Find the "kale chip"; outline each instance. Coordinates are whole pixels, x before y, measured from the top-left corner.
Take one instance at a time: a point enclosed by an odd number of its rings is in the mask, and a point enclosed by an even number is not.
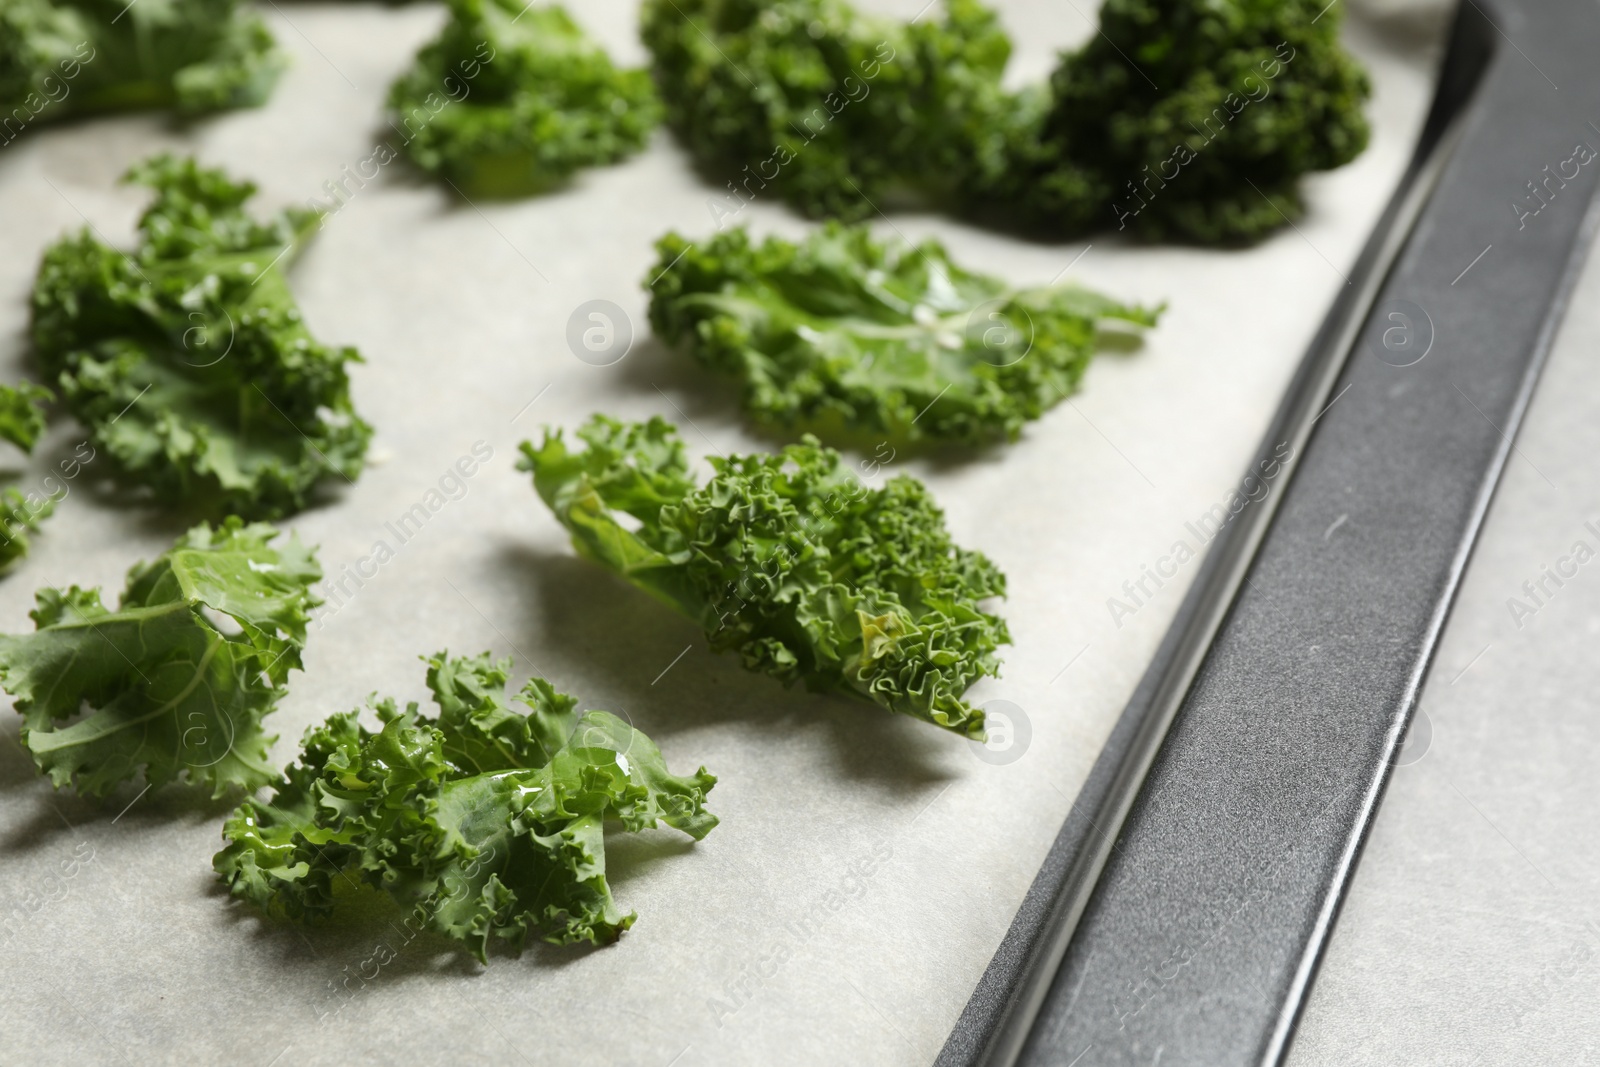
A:
[[[0,490],[0,575],[8,572],[29,551],[28,533],[38,529],[40,521],[52,513],[57,502],[56,496],[24,492],[14,485]],[[14,386],[0,384],[0,438],[10,442],[30,454],[46,427],[45,405],[54,398],[51,391],[30,382],[21,382]]]
[[[55,398],[49,389],[27,382],[20,382],[16,386],[0,384],[0,438],[10,442],[30,454],[46,427],[46,414],[43,406]]]
[[[266,99],[285,63],[262,19],[235,0],[7,0],[0,7],[0,143],[8,142],[30,124],[86,113],[171,107],[190,114],[260,104]]]
[[[985,556],[954,545],[936,503],[921,482],[901,474],[872,489],[839,456],[810,437],[777,453],[712,458],[713,476],[702,486],[692,477],[677,430],[660,418],[628,425],[597,414],[577,434],[588,448],[571,452],[559,431],[547,432],[539,448],[524,441],[519,468],[532,472],[536,491],[570,534],[578,553],[606,567],[702,626],[713,649],[738,651],[746,668],[815,690],[849,695],[974,738],[983,737],[983,712],[961,697],[980,676],[998,674],[997,647],[1010,641],[1005,622],[979,608],[980,601],[1005,594],[1005,578]]]
[[[755,246],[741,226],[692,245],[674,232],[659,240],[650,312],[653,328],[668,344],[683,344],[704,366],[740,381],[746,410],[762,423],[789,428],[802,425],[832,439],[873,434],[893,445],[931,439],[976,444],[1017,437],[1022,427],[1075,390],[1101,339],[1101,325],[1115,319],[1134,329],[1153,326],[1161,310],[1122,304],[1072,284],[1019,289],[955,265],[938,241],[911,245],[877,243],[866,228],[830,224],[797,244],[773,236]]]
[[[531,935],[557,944],[614,942],[637,917],[617,906],[606,879],[604,830],[608,820],[632,833],[664,823],[700,841],[718,822],[703,804],[716,779],[702,768],[690,777],[673,776],[651,739],[607,711],[575,712],[576,701],[537,677],[513,697],[507,687],[510,660],[491,661],[488,655],[453,659],[443,652],[429,659],[427,683],[440,710],[436,719],[387,699],[373,703],[381,727],[373,732],[358,721],[358,711],[334,715],[304,736],[301,755],[268,803],[246,802],[228,819],[214,866],[233,893],[274,915],[301,920],[320,920],[334,913],[336,881],[356,877],[411,909],[406,923],[458,941],[482,961],[496,938],[519,951]]]
[[[14,486],[6,486],[0,493],[0,574],[8,573],[28,553],[30,546],[28,534],[38,529],[41,521],[53,513],[58,497],[25,492]]]
[[[1298,179],[1310,172],[1335,168],[1355,158],[1367,145],[1369,129],[1361,107],[1371,91],[1365,73],[1339,44],[1340,11],[1313,0],[1107,0],[1100,13],[1100,31],[1078,52],[1064,55],[1052,79],[1049,99],[1026,97],[992,130],[966,194],[972,202],[999,205],[1033,227],[1070,234],[1108,227],[1130,230],[1143,238],[1221,244],[1251,242],[1304,213]]]
[[[222,527],[196,526],[158,559],[132,567],[117,609],[104,607],[98,590],[44,588],[37,593],[33,633],[0,636],[0,683],[24,718],[21,741],[58,789],[73,783],[80,794],[97,797],[140,774],[155,788],[182,776],[222,796],[231,786],[250,791],[272,781],[262,720],[285,693],[288,671],[300,668],[310,609],[320,602],[309,590],[322,577],[313,552],[293,537],[275,548],[276,529],[231,518]]]
[[[87,230],[54,244],[43,257],[32,299],[32,336],[38,370],[128,480],[150,487],[161,500],[193,503],[203,512],[275,519],[306,507],[315,484],[332,474],[351,481],[359,474],[372,429],[353,413],[346,364],[360,358],[354,349],[325,347],[310,335],[279,267],[318,226],[316,213],[293,209],[268,222],[255,221],[241,207],[255,188],[193,162],[162,155],[132,168],[126,180],[156,189],[156,199],[140,220],[142,243],[129,254],[104,245]]]
[[[844,0],[644,0],[642,30],[669,121],[699,163],[727,185],[720,207],[712,209],[719,223],[768,190],[810,216],[858,220],[875,213],[881,199],[904,188],[936,197],[949,194],[969,167],[967,149],[1003,97],[998,84],[1011,48],[993,12],[975,0],[945,0],[940,17],[910,22],[863,15]]]
[[[1107,0],[1097,33],[1082,49],[1064,56],[1050,83],[1008,92],[1000,81],[1011,48],[994,15],[977,0],[946,0],[941,17],[900,21],[861,14],[845,0],[645,0],[643,31],[670,123],[699,163],[727,186],[710,210],[719,230],[756,196],[776,195],[809,215],[851,221],[865,218],[903,192],[954,212],[1052,239],[1107,229],[1130,230],[1143,238],[1225,244],[1255,240],[1304,212],[1298,181],[1306,173],[1340,166],[1364,150],[1369,130],[1361,109],[1370,89],[1365,73],[1338,43],[1339,13],[1316,0]]]
[[[543,191],[581,168],[617,161],[640,150],[659,121],[659,105],[645,70],[618,69],[560,5],[534,6],[521,0],[448,0],[451,16],[440,37],[422,49],[413,68],[393,84],[388,103],[412,159],[425,171],[444,176],[469,195],[512,196]]]

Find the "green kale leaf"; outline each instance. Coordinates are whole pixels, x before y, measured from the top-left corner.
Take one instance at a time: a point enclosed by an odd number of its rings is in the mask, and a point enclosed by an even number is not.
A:
[[[608,819],[632,833],[664,823],[700,840],[718,823],[703,804],[716,779],[702,768],[692,777],[673,776],[650,738],[606,711],[575,712],[576,701],[536,677],[514,696],[508,692],[509,660],[491,661],[488,655],[452,659],[444,652],[429,659],[427,682],[440,711],[436,719],[420,713],[415,702],[400,711],[392,700],[375,701],[379,730],[360,725],[357,711],[334,715],[305,734],[301,755],[268,803],[246,801],[227,822],[214,866],[233,893],[274,915],[302,920],[324,919],[333,913],[335,880],[358,878],[411,909],[407,922],[458,941],[482,961],[496,938],[519,952],[531,935],[557,944],[614,942],[637,916],[620,911],[606,880],[604,830]]]
[[[575,549],[703,626],[713,650],[736,649],[748,669],[817,690],[850,695],[974,738],[983,737],[983,713],[961,697],[980,676],[998,674],[997,647],[1010,641],[1005,622],[978,607],[981,601],[1005,593],[1005,578],[987,557],[953,545],[938,507],[922,483],[902,474],[870,489],[835,451],[808,437],[778,453],[712,458],[713,477],[701,487],[691,475],[678,432],[662,419],[626,425],[598,414],[577,433],[587,448],[571,452],[559,431],[547,432],[540,448],[524,441],[519,469],[531,470],[538,494],[571,534]]]
[[[412,159],[425,171],[444,176],[468,195],[516,196],[545,190],[581,168],[614,162],[641,150],[659,119],[659,107],[646,71],[617,68],[560,5],[533,6],[523,0],[449,0],[451,17],[439,38],[422,49],[413,68],[392,86],[388,103]]]
[[[43,406],[55,398],[49,389],[29,382],[21,382],[14,386],[0,384],[0,438],[10,442],[30,454],[47,425]]]
[[[37,529],[40,521],[52,513],[57,502],[55,497],[24,493],[15,486],[0,490],[0,574],[6,573],[27,553],[29,546],[27,533]],[[52,391],[29,382],[21,382],[14,386],[0,384],[0,438],[10,442],[30,454],[46,426],[44,405],[53,399]]]
[[[0,492],[0,575],[10,571],[28,552],[30,544],[27,534],[38,529],[39,522],[53,513],[58,497],[24,493],[16,487],[10,485]]]
[[[183,776],[221,796],[232,786],[250,791],[273,780],[262,721],[285,692],[288,671],[300,668],[309,610],[320,602],[309,589],[322,575],[312,552],[293,537],[276,548],[270,544],[279,534],[270,526],[231,518],[219,528],[197,525],[157,560],[132,567],[117,610],[103,606],[98,589],[42,589],[36,594],[35,633],[0,637],[0,682],[23,717],[22,741],[57,789],[73,783],[80,794],[97,797],[142,772],[155,788]]]
[[[263,20],[235,0],[8,0],[0,6],[0,143],[8,142],[30,124],[89,113],[171,107],[188,114],[261,104],[286,64]]]
[[[352,481],[360,472],[372,429],[353,413],[346,364],[361,359],[353,348],[327,348],[311,337],[279,267],[316,228],[317,214],[293,209],[268,222],[256,221],[241,208],[255,187],[189,161],[160,155],[132,169],[126,180],[154,188],[157,198],[140,220],[141,244],[129,254],[106,246],[86,230],[50,246],[43,258],[32,299],[34,353],[41,373],[128,480],[148,486],[159,499],[191,503],[208,513],[275,519],[305,508],[317,483],[332,474]]]
[[[803,426],[830,438],[875,434],[896,444],[932,439],[975,444],[1017,437],[1022,427],[1074,391],[1098,346],[1103,324],[1116,319],[1135,329],[1154,325],[1161,309],[1126,305],[1074,285],[1018,289],[955,265],[939,243],[886,245],[874,241],[866,228],[831,224],[797,244],[773,236],[755,246],[741,226],[694,245],[672,232],[657,243],[660,261],[652,270],[650,317],[655,332],[670,345],[684,344],[700,363],[741,383],[745,408],[760,422],[781,427]]]
[[[1025,100],[986,133],[990,143],[967,193],[975,200],[1004,205],[1030,225],[1062,233],[1114,226],[1148,238],[1231,244],[1254,240],[1304,213],[1298,180],[1306,173],[1338,167],[1356,157],[1366,146],[1370,130],[1361,109],[1371,90],[1365,73],[1339,44],[1340,11],[1317,0],[1107,0],[1100,12],[1100,32],[1077,52],[1065,55],[1052,80],[1049,103]]]
[[[728,194],[712,209],[719,225],[757,195],[776,195],[811,216],[858,220],[875,213],[882,198],[905,187],[936,198],[950,195],[970,168],[968,149],[994,121],[994,111],[1007,99],[998,82],[1011,48],[993,13],[976,0],[945,0],[942,16],[906,22],[862,14],[844,0],[644,0],[642,33],[671,125],[700,164],[727,182]]]
[[[726,181],[728,193],[710,207],[719,229],[755,197],[775,194],[810,215],[858,221],[878,211],[885,198],[909,191],[940,207],[1054,236],[1127,228],[1144,238],[1236,243],[1255,239],[1303,212],[1298,180],[1306,173],[1340,166],[1362,152],[1369,134],[1361,106],[1370,92],[1366,75],[1338,42],[1338,13],[1313,0],[1106,0],[1097,34],[1077,52],[1065,54],[1049,85],[1007,91],[1000,81],[1011,48],[994,15],[977,0],[946,0],[944,18],[903,22],[861,14],[845,0],[644,0],[643,33],[670,124],[702,166]]]

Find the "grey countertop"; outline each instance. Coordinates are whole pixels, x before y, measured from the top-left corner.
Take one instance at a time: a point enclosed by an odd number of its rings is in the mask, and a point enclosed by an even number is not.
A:
[[[1600,910],[1591,898],[1600,873],[1600,803],[1592,787],[1600,744],[1600,662],[1593,650],[1600,631],[1600,511],[1600,424],[1593,418],[1600,377],[1593,355],[1600,340],[1600,266],[1591,258],[1576,291],[1482,535],[1423,695],[1416,721],[1369,840],[1290,1058],[1295,1067],[1347,1063],[1583,1065],[1600,1062],[1593,1006],[1600,991]]]

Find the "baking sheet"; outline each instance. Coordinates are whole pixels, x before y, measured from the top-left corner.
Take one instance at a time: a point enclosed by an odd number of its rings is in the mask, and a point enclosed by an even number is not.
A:
[[[224,810],[180,789],[142,795],[130,787],[99,806],[51,792],[15,741],[16,720],[0,727],[0,905],[28,919],[0,951],[0,1059],[9,1062],[521,1062],[548,1064],[925,1063],[932,1060],[990,956],[1195,569],[1191,560],[1130,614],[1107,606],[1180,544],[1200,549],[1207,515],[1232,492],[1280,392],[1402,169],[1431,91],[1431,41],[1351,22],[1346,37],[1374,75],[1373,146],[1352,166],[1309,180],[1310,216],[1251,251],[1127,247],[1113,239],[1037,245],[915,213],[877,220],[879,234],[943,238],[959,262],[1031,284],[1065,275],[1123,297],[1172,305],[1141,351],[1099,358],[1081,393],[1029,429],[1020,443],[962,465],[899,459],[877,477],[905,470],[929,482],[958,541],[989,553],[1011,577],[1004,674],[970,696],[1008,702],[1029,736],[996,762],[924,724],[779,686],[707,651],[696,628],[579,559],[512,463],[516,443],[546,423],[575,426],[591,412],[672,418],[696,455],[771,446],[741,426],[732,392],[649,339],[640,284],[661,231],[709,232],[714,194],[664,131],[644,155],[540,199],[474,206],[392,164],[330,219],[289,276],[312,328],[324,342],[357,344],[368,361],[353,372],[357,408],[377,427],[371,470],[292,524],[337,576],[481,440],[494,458],[347,602],[324,612],[273,725],[286,761],[304,727],[374,692],[422,700],[423,653],[495,651],[594,706],[624,713],[658,742],[674,767],[704,764],[721,778],[710,803],[724,823],[698,846],[668,831],[609,841],[613,889],[640,920],[615,948],[539,949],[481,967],[427,936],[405,941],[382,901],[356,899],[338,923],[310,930],[266,922],[227,899],[209,868]],[[41,248],[87,219],[112,243],[128,242],[142,197],[112,184],[129,163],[159,148],[191,151],[259,182],[262,209],[308,200],[394,135],[378,119],[386,86],[443,20],[439,9],[282,4],[266,14],[294,64],[267,107],[177,129],[157,115],[98,120],[34,132],[0,152],[0,348],[14,376],[25,370],[25,302]],[[125,568],[164,549],[179,530],[167,515],[116,506],[86,478],[63,503],[20,570],[0,584],[0,628],[24,630],[34,588],[74,582],[119,588]],[[1012,77],[1038,77],[1093,28],[1072,10],[1021,0],[998,5],[1018,47]],[[636,337],[628,357],[606,368],[579,361],[565,342],[572,312],[598,298],[625,309]],[[574,11],[624,62],[642,62],[633,4],[609,0]],[[64,421],[19,475],[35,483],[82,435]],[[803,233],[808,225],[776,204],[756,203],[740,216],[758,232]]]

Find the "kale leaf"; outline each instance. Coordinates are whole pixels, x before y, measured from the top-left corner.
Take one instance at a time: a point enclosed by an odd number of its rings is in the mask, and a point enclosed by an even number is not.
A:
[[[132,567],[117,610],[103,606],[98,590],[44,588],[36,594],[35,633],[0,636],[0,682],[24,718],[21,740],[58,789],[72,783],[80,794],[99,796],[142,772],[155,788],[183,776],[220,796],[234,786],[250,791],[274,779],[261,722],[285,692],[288,671],[300,668],[309,610],[320,602],[309,589],[322,575],[312,552],[293,537],[276,548],[270,544],[279,534],[270,526],[231,518],[219,528],[197,525],[157,560]]]
[[[612,942],[636,920],[614,901],[605,873],[604,826],[609,819],[631,833],[665,823],[700,841],[718,822],[703,804],[716,779],[702,768],[691,777],[673,776],[650,738],[606,711],[575,712],[576,701],[536,677],[513,697],[507,687],[510,660],[491,661],[488,655],[452,659],[442,652],[428,660],[427,683],[440,710],[436,719],[384,699],[373,704],[381,724],[375,732],[360,724],[357,711],[334,715],[305,735],[302,753],[269,803],[245,802],[224,825],[225,846],[213,863],[232,893],[275,915],[303,920],[327,918],[333,911],[335,880],[358,877],[411,909],[409,922],[456,940],[483,961],[494,938],[519,951],[531,935],[557,944]]]
[[[945,0],[942,16],[906,22],[862,14],[844,0],[644,0],[641,28],[670,123],[698,162],[727,182],[728,193],[713,211],[719,222],[768,189],[808,215],[858,220],[875,213],[880,199],[903,185],[937,197],[948,194],[969,167],[965,149],[993,119],[991,113],[1004,98],[998,83],[1011,47],[993,12],[975,0]]]
[[[39,523],[53,512],[58,499],[53,496],[41,496],[37,493],[25,494],[16,486],[9,486],[0,491],[0,574],[6,573],[27,554],[30,544],[27,534],[38,529]]]
[[[439,38],[422,49],[413,68],[392,86],[388,102],[398,129],[403,127],[407,150],[421,169],[444,176],[469,195],[512,196],[542,191],[584,167],[617,161],[641,149],[659,120],[659,105],[645,70],[618,69],[560,5],[532,6],[522,0],[449,0],[451,17]]]
[[[21,382],[14,386],[0,384],[0,438],[10,442],[30,454],[47,425],[43,406],[55,398],[49,389],[27,382]]]
[[[519,468],[532,471],[536,490],[571,535],[575,549],[703,626],[713,650],[736,649],[748,669],[817,690],[851,695],[974,738],[983,736],[983,713],[961,697],[981,675],[998,675],[997,647],[1010,639],[1003,620],[980,609],[980,601],[1005,594],[1005,578],[985,556],[953,545],[938,507],[922,483],[904,474],[869,488],[839,455],[810,437],[777,453],[712,458],[713,478],[697,486],[676,430],[661,418],[629,425],[598,415],[577,432],[587,449],[571,452],[559,431],[546,433],[540,448],[524,441]]]
[[[775,194],[810,215],[853,221],[877,212],[885,198],[907,190],[940,207],[1055,237],[1115,228],[1150,238],[1232,244],[1255,239],[1302,213],[1299,177],[1347,163],[1364,149],[1369,130],[1361,109],[1370,89],[1365,74],[1338,42],[1338,15],[1316,0],[1106,0],[1097,34],[1077,52],[1065,54],[1049,85],[1006,91],[1000,80],[1011,48],[993,13],[976,0],[946,0],[943,18],[902,22],[861,14],[845,0],[644,0],[643,32],[670,123],[700,164],[726,181],[727,194],[710,206],[719,229],[757,195]]]
[[[255,187],[189,161],[160,155],[130,170],[127,180],[156,189],[156,199],[140,220],[142,242],[131,254],[112,249],[85,230],[50,247],[43,257],[32,301],[34,353],[41,373],[127,479],[150,487],[160,499],[193,503],[208,513],[275,519],[306,507],[315,484],[332,474],[351,481],[359,474],[372,429],[353,413],[346,364],[360,358],[353,348],[327,348],[311,337],[279,267],[318,225],[316,213],[293,209],[266,223],[253,219],[241,208]]]
[[[998,279],[960,269],[936,240],[915,246],[877,243],[866,228],[831,224],[797,244],[773,236],[756,246],[740,226],[695,245],[673,232],[657,242],[660,261],[651,271],[651,323],[667,344],[683,344],[704,366],[740,381],[745,408],[760,422],[785,427],[803,426],[830,438],[875,433],[896,444],[931,439],[976,444],[1017,437],[1022,427],[1075,390],[1097,347],[1102,324],[1115,319],[1137,329],[1154,325],[1161,309],[1126,305],[1071,284],[1016,290]]]
[[[983,132],[989,148],[971,153],[980,162],[968,179],[971,199],[1005,206],[1030,226],[1071,233],[1112,226],[1149,238],[1232,244],[1256,239],[1304,213],[1298,180],[1306,173],[1338,167],[1356,157],[1366,146],[1370,130],[1361,109],[1371,90],[1366,75],[1339,43],[1340,12],[1312,0],[1107,0],[1100,12],[1100,32],[1077,52],[1065,55],[1052,80],[1048,103],[1029,96]]]
[[[0,8],[0,142],[8,142],[29,124],[87,113],[169,107],[188,114],[263,103],[285,64],[265,23],[236,0],[143,0],[7,0]]]
[[[7,573],[29,550],[27,533],[37,529],[40,521],[53,513],[57,497],[24,493],[16,487],[7,487],[0,491],[0,574]],[[0,438],[10,442],[30,454],[47,425],[43,406],[53,399],[52,391],[29,382],[20,382],[14,386],[0,384]]]

